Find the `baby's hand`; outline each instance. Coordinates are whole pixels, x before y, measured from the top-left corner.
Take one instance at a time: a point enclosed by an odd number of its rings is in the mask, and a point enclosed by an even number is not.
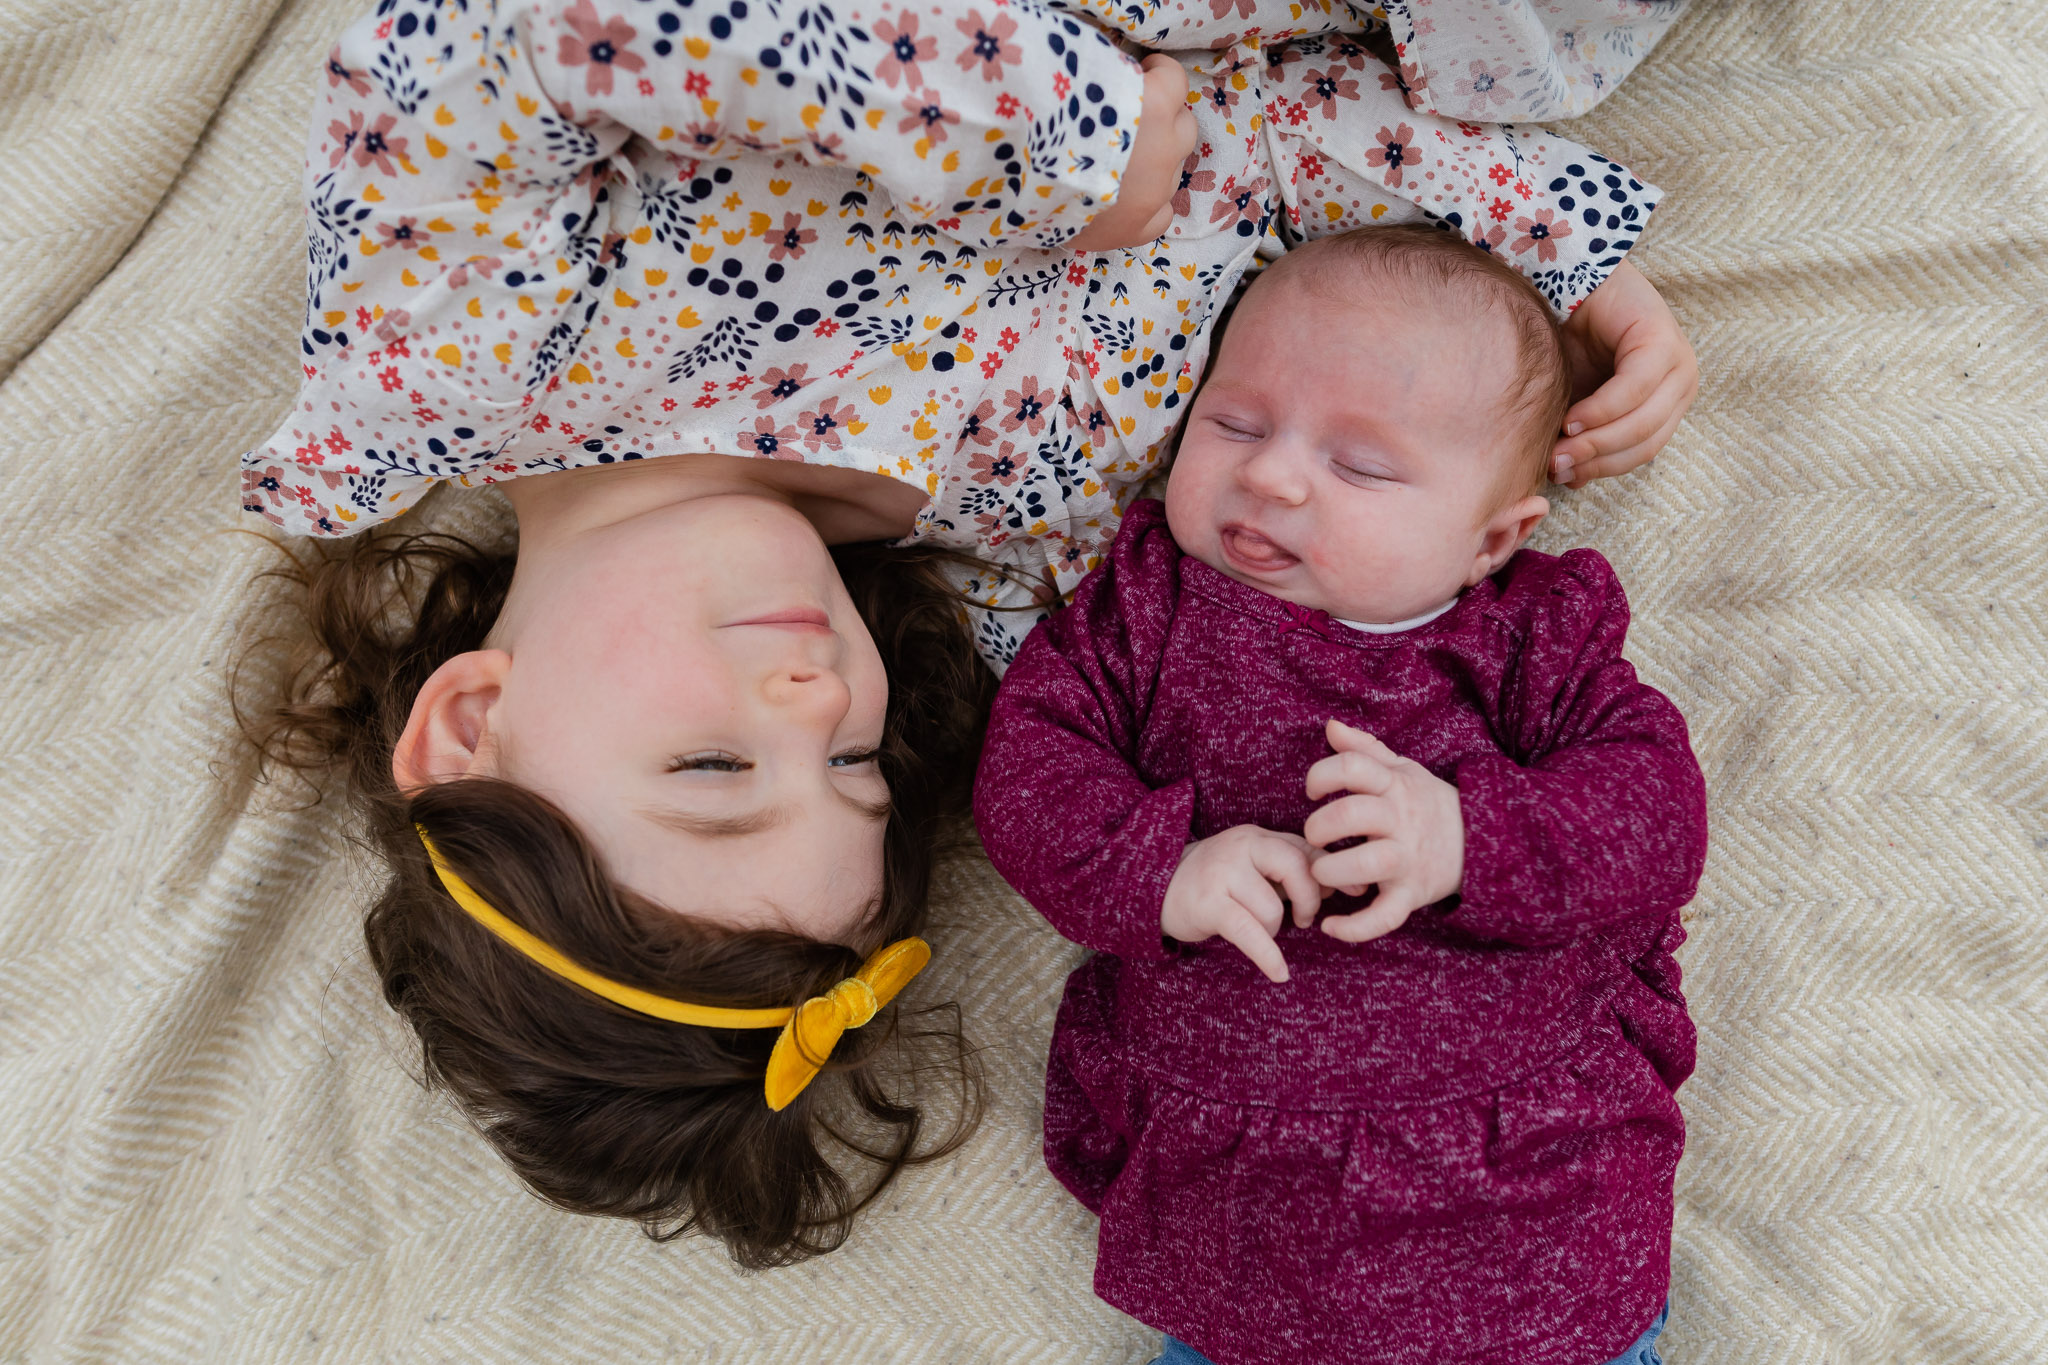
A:
[[[1165,232],[1173,219],[1171,200],[1178,187],[1180,170],[1196,142],[1196,120],[1187,104],[1188,84],[1185,68],[1168,56],[1153,53],[1143,60],[1144,89],[1140,120],[1130,158],[1121,178],[1115,200],[1066,245],[1073,251],[1091,253],[1147,244]]]
[[[1304,838],[1243,824],[1187,846],[1167,890],[1161,916],[1161,932],[1183,942],[1197,942],[1219,935],[1237,947],[1275,983],[1288,980],[1288,967],[1274,939],[1285,919],[1280,887],[1292,903],[1295,922],[1304,926],[1313,921],[1323,894],[1308,866],[1312,850]]]
[[[1576,489],[1591,479],[1624,473],[1652,459],[1670,438],[1698,390],[1697,361],[1673,314],[1649,281],[1626,260],[1584,300],[1564,326],[1564,345],[1574,378],[1575,403],[1565,415],[1565,437],[1553,448],[1552,475],[1557,482]]]
[[[1312,801],[1342,790],[1353,794],[1316,810],[1303,826],[1307,840],[1318,847],[1365,836],[1369,841],[1315,858],[1310,869],[1320,885],[1361,896],[1368,885],[1378,885],[1378,895],[1367,909],[1324,920],[1323,931],[1347,942],[1365,942],[1398,929],[1413,911],[1457,892],[1462,882],[1464,834],[1458,790],[1413,761],[1397,755],[1375,737],[1332,718],[1325,730],[1334,753],[1309,768],[1305,792]]]

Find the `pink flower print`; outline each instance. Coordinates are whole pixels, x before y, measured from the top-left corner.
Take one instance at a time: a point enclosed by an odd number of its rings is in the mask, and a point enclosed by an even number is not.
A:
[[[759,409],[767,409],[785,398],[795,395],[800,389],[815,381],[807,375],[807,363],[790,366],[786,371],[781,367],[770,368],[760,376],[763,387],[753,395]]]
[[[944,108],[938,92],[928,88],[920,91],[916,96],[906,99],[903,106],[910,114],[898,123],[899,134],[919,130],[934,144],[944,142],[947,138],[946,125],[959,123],[960,115]]]
[[[707,152],[715,149],[725,136],[724,130],[718,122],[692,121],[682,131],[681,140],[697,150]]]
[[[416,251],[432,239],[432,233],[418,227],[415,217],[401,217],[396,225],[379,223],[376,228],[382,239],[378,245],[382,248],[396,247],[407,250]]]
[[[373,330],[378,340],[393,348],[393,354],[407,354],[397,349],[397,344],[401,342],[409,327],[411,319],[406,309],[388,310]]]
[[[1427,92],[1429,87],[1427,71],[1416,63],[1403,61],[1399,69],[1400,83],[1408,104],[1412,109],[1422,109],[1427,102]]]
[[[1501,83],[1510,73],[1510,68],[1504,63],[1490,69],[1483,61],[1474,59],[1470,64],[1469,77],[1458,80],[1453,89],[1457,95],[1469,98],[1478,109],[1509,104],[1514,93]]]
[[[898,26],[884,20],[872,24],[873,33],[888,49],[888,55],[876,66],[876,77],[893,87],[901,80],[910,87],[921,87],[924,83],[918,62],[935,59],[937,53],[936,38],[918,33],[919,17],[914,13],[904,12]]]
[[[1016,20],[999,12],[993,23],[984,19],[977,10],[970,10],[967,17],[956,22],[957,29],[969,39],[970,46],[956,57],[957,65],[964,71],[971,71],[979,63],[983,80],[996,81],[1002,79],[1004,62],[1016,66],[1022,61],[1019,49],[1004,42],[1017,32]]]
[[[1348,38],[1339,38],[1330,49],[1329,55],[1342,61],[1346,67],[1356,71],[1366,69],[1369,51],[1360,44]]]
[[[1233,8],[1239,18],[1250,19],[1256,11],[1257,0],[1209,0],[1213,18],[1220,20],[1231,16]]]
[[[1414,146],[1415,132],[1409,125],[1402,123],[1392,131],[1383,126],[1379,131],[1376,143],[1364,156],[1368,166],[1386,166],[1385,181],[1390,187],[1399,188],[1403,185],[1403,168],[1419,164],[1421,158]]]
[[[1312,108],[1320,105],[1322,115],[1327,118],[1337,117],[1337,100],[1357,100],[1360,96],[1359,82],[1350,77],[1343,67],[1334,65],[1322,72],[1310,71],[1306,73],[1309,83],[1309,93],[1304,96],[1303,103]]]
[[[1239,70],[1234,64],[1231,68],[1217,72],[1209,85],[1200,92],[1200,100],[1218,116],[1228,117],[1240,100],[1240,92],[1232,87],[1232,78]]]
[[[472,272],[487,281],[502,264],[502,259],[494,256],[476,256],[467,259],[448,273],[447,282],[451,288],[460,288],[467,284]]]
[[[1101,403],[1095,402],[1080,408],[1077,413],[1077,419],[1089,442],[1099,446],[1103,436],[1107,434],[1109,426],[1109,416]]]
[[[961,430],[960,444],[964,446],[970,443],[985,446],[995,439],[996,433],[992,424],[996,410],[993,400],[984,398],[966,417]]]
[[[1212,192],[1215,188],[1215,172],[1211,169],[1197,169],[1200,158],[1199,151],[1190,154],[1183,164],[1179,184],[1171,200],[1171,206],[1175,216],[1187,216],[1191,211],[1193,193],[1198,191],[1203,193]]]
[[[564,23],[575,32],[560,35],[557,59],[564,66],[587,65],[586,92],[592,96],[610,95],[613,89],[613,66],[636,73],[644,69],[646,64],[640,56],[626,49],[637,33],[625,19],[615,15],[601,22],[591,0],[579,0],[561,15]]]
[[[793,460],[800,460],[801,456],[795,448],[798,433],[795,427],[786,425],[778,428],[771,417],[763,416],[756,419],[753,428],[742,427],[737,434],[742,452],[759,458]]]
[[[837,133],[820,133],[813,131],[808,138],[810,153],[814,160],[827,163],[844,162],[845,154],[842,150],[843,139]]]
[[[350,110],[347,124],[338,119],[330,122],[328,134],[331,143],[330,156],[330,168],[339,168],[353,151],[364,129],[363,117],[359,110]]]
[[[828,396],[816,410],[800,413],[797,419],[800,439],[806,448],[814,452],[826,448],[836,450],[841,449],[841,429],[857,418],[857,410],[845,404],[837,396]]]
[[[1506,237],[1506,229],[1498,224],[1494,224],[1474,233],[1473,244],[1490,253],[1497,253]]]
[[[1226,182],[1222,192],[1223,196],[1211,207],[1210,220],[1211,224],[1236,224],[1240,235],[1250,235],[1253,223],[1263,215],[1265,210],[1263,195],[1269,184],[1267,178],[1261,177],[1248,186],[1236,187],[1234,179]]]
[[[326,74],[329,88],[346,84],[355,95],[363,96],[370,94],[370,86],[363,74],[349,69],[340,61],[340,49],[338,45],[329,52],[326,64]]]
[[[1512,250],[1519,254],[1525,254],[1533,248],[1539,260],[1545,262],[1554,261],[1557,257],[1557,240],[1570,236],[1572,231],[1569,221],[1554,220],[1554,211],[1548,208],[1535,210],[1533,217],[1519,218],[1514,225],[1514,230],[1522,234],[1512,243]]]
[[[279,466],[272,465],[264,468],[261,472],[245,469],[242,474],[243,510],[260,513],[273,524],[283,526],[283,519],[270,509],[282,505],[283,471]]]
[[[972,481],[983,484],[992,483],[1007,487],[1013,485],[1023,476],[1026,460],[1009,441],[1003,441],[995,451],[984,449],[976,451],[969,464],[969,476]]]
[[[801,259],[805,253],[805,248],[816,240],[817,232],[802,227],[803,219],[799,213],[786,212],[782,229],[769,231],[766,236],[771,245],[769,254],[772,260],[779,261],[788,258]]]
[[[1035,378],[1026,378],[1021,387],[1007,390],[1004,399],[1004,414],[1001,424],[1002,430],[1008,432],[1023,428],[1032,436],[1040,434],[1047,422],[1047,411],[1056,401],[1055,396],[1049,388],[1043,388]]]

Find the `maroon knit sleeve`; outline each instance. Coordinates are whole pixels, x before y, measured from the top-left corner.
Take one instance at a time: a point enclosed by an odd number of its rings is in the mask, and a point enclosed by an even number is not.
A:
[[[1670,915],[1692,898],[1703,868],[1706,845],[1706,792],[1682,716],[1666,697],[1640,681],[1622,653],[1629,613],[1622,589],[1604,558],[1591,550],[1575,550],[1558,560],[1531,555],[1511,573],[1497,609],[1503,625],[1518,638],[1496,707],[1495,725],[1506,754],[1477,756],[1460,763],[1455,774],[1467,835],[1461,899],[1449,922],[1479,937],[1533,946],[1561,943],[1582,930],[1634,915]]]
[[[1187,780],[1154,791],[1136,771],[1135,759],[1173,607],[1179,552],[1165,531],[1158,503],[1139,502],[1128,512],[1106,562],[1078,586],[1070,604],[1033,630],[1007,672],[995,701],[973,801],[977,824],[989,860],[1066,938],[1092,948],[1137,960],[1168,956],[1159,925],[1165,891],[1189,838],[1195,792]]]

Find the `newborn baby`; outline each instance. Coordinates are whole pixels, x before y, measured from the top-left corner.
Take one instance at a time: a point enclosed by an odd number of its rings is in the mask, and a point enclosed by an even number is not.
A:
[[[998,696],[977,789],[976,815],[991,861],[1066,936],[1098,952],[1069,978],[1049,1058],[1044,1142],[1050,1168],[1102,1220],[1096,1281],[1103,1298],[1219,1361],[1423,1362],[1451,1358],[1598,1365],[1654,1333],[1668,1289],[1673,1174],[1684,1136],[1673,1092],[1692,1069],[1694,1040],[1672,955],[1705,858],[1705,799],[1682,716],[1621,657],[1628,607],[1609,565],[1591,549],[1553,557],[1519,549],[1549,508],[1538,490],[1570,386],[1550,311],[1520,276],[1448,233],[1374,228],[1309,244],[1270,267],[1245,294],[1187,422],[1165,502],[1134,505],[1105,564],[1027,641]]]

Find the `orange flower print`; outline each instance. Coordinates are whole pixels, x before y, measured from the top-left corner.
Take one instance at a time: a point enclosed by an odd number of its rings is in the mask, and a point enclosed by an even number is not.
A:
[[[827,448],[836,450],[841,448],[841,429],[857,418],[857,411],[834,396],[828,396],[816,410],[800,413],[797,420],[800,440],[811,453]]]
[[[375,225],[382,239],[379,243],[380,248],[396,247],[406,250],[416,251],[433,239],[433,233],[418,227],[415,217],[401,217],[395,225],[382,223]]]
[[[772,230],[766,234],[770,247],[771,260],[781,261],[786,258],[801,259],[805,253],[805,248],[817,240],[817,233],[802,226],[803,218],[799,213],[789,212],[784,215],[783,227],[778,231]]]
[[[601,22],[591,0],[578,0],[562,16],[564,23],[575,32],[561,35],[557,57],[563,66],[587,65],[586,92],[592,96],[609,95],[613,89],[613,66],[637,73],[647,65],[640,56],[627,49],[637,33],[626,20],[617,16]]]
[[[936,40],[931,36],[918,34],[918,15],[907,12],[901,16],[901,25],[893,25],[884,19],[873,24],[873,34],[888,48],[888,55],[877,65],[875,73],[878,79],[891,86],[901,81],[913,88],[922,86],[924,82],[918,63],[935,59],[937,53]]]
[[[765,410],[783,399],[794,395],[802,388],[815,381],[807,374],[808,364],[791,365],[786,371],[781,367],[774,367],[767,370],[760,376],[763,387],[753,395],[758,407]]]
[[[1537,209],[1531,217],[1518,218],[1513,229],[1522,235],[1512,243],[1512,250],[1519,254],[1525,254],[1533,248],[1539,260],[1545,262],[1554,261],[1559,253],[1555,242],[1573,234],[1570,222],[1555,218],[1552,208]]]
[[[1403,169],[1419,164],[1421,157],[1414,145],[1416,134],[1409,125],[1402,123],[1394,130],[1381,127],[1375,145],[1366,153],[1365,160],[1368,165],[1385,167],[1385,184],[1398,189],[1404,184]]]
[[[1018,47],[1005,42],[1017,32],[1017,24],[1010,16],[999,13],[993,22],[983,18],[978,10],[969,10],[968,16],[955,24],[958,30],[970,40],[970,47],[957,55],[957,65],[964,71],[971,71],[979,63],[983,80],[994,81],[1002,79],[1004,63],[1018,65],[1022,62]]]
[[[910,114],[898,123],[898,133],[909,133],[915,130],[921,131],[934,145],[947,140],[947,124],[960,123],[960,114],[944,108],[939,92],[928,88],[905,100],[903,106]]]
[[[791,460],[801,460],[801,453],[794,447],[799,434],[794,426],[784,425],[778,429],[772,417],[763,416],[756,419],[753,428],[742,427],[738,433],[739,443],[743,451],[761,458]]]

